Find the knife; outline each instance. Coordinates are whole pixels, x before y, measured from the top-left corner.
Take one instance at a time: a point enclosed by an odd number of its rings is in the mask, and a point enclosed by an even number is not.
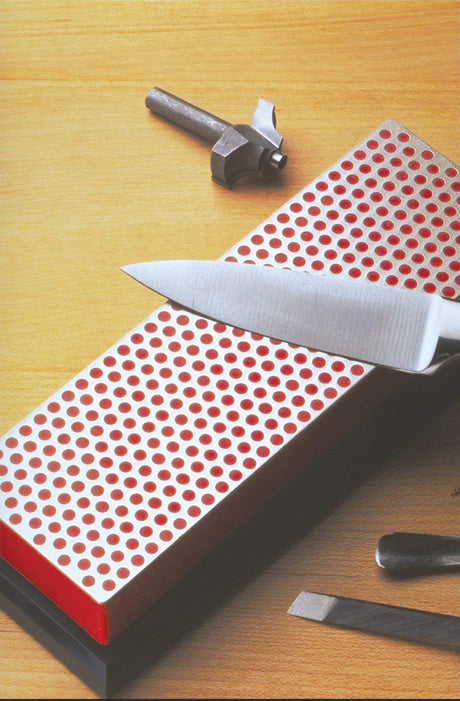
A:
[[[342,279],[335,277],[266,266],[219,261],[174,260],[145,262],[123,266],[122,270],[146,286],[184,307],[216,320],[268,337],[365,362],[411,372],[431,371],[446,359],[460,353],[460,304],[434,294]]]
[[[321,622],[392,636],[407,638],[440,645],[452,646],[460,649],[460,617],[433,612],[396,606],[339,596],[333,596],[303,591],[299,595],[288,610],[288,614]]]

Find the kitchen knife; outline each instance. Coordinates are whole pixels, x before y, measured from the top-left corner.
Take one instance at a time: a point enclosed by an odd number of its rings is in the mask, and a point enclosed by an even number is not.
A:
[[[143,284],[175,302],[205,316],[258,334],[369,363],[414,372],[423,371],[460,352],[460,304],[437,295],[342,279],[335,277],[264,266],[225,262],[183,260],[179,261],[157,261],[127,265],[121,269]]]
[[[460,617],[433,612],[371,602],[362,600],[303,591],[299,595],[288,610],[288,614],[312,620],[385,635],[407,638],[440,645],[445,645],[460,648]]]

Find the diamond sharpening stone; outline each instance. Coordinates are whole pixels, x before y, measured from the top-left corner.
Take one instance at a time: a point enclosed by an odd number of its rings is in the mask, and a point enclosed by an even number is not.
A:
[[[204,319],[169,303],[163,305],[3,436],[0,443],[1,553],[3,558],[102,646],[114,641],[164,592],[293,477],[309,465],[403,381],[401,374],[275,341]],[[387,121],[226,253],[223,259],[281,266],[435,293],[454,300],[460,293],[459,171],[455,165],[395,121]],[[302,445],[302,455],[296,455],[295,445]]]

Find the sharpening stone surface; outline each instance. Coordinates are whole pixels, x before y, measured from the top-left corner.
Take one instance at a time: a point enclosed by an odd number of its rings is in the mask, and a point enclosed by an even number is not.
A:
[[[114,639],[182,573],[180,542],[201,528],[193,562],[207,552],[206,522],[230,498],[236,513],[241,489],[301,432],[306,432],[341,399],[341,412],[348,412],[344,397],[376,371],[371,366],[280,342],[208,320],[167,302],[3,436],[0,443],[2,556],[102,645]],[[276,266],[435,293],[454,300],[460,293],[459,171],[455,165],[395,121],[387,121],[222,256],[225,260]]]

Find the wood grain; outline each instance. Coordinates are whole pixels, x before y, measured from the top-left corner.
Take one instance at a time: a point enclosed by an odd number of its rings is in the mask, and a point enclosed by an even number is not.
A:
[[[1,16],[1,252],[1,430],[9,428],[146,315],[161,299],[135,286],[118,271],[119,265],[147,258],[217,257],[385,119],[395,118],[454,161],[460,161],[458,93],[459,83],[459,3],[449,0],[211,1],[101,1],[3,0]],[[397,582],[382,575],[372,557],[379,535],[390,530],[414,530],[447,533],[458,531],[458,482],[460,406],[458,401],[441,402],[406,441],[391,443],[391,451],[373,451],[377,466],[350,491],[334,498],[335,507],[313,523],[293,519],[291,511],[302,506],[292,491],[245,530],[245,540],[262,553],[254,566],[246,548],[239,579],[224,585],[215,605],[119,694],[125,698],[280,697],[457,698],[459,693],[458,660],[451,652],[320,626],[284,615],[301,588],[347,595],[458,614],[458,579],[450,574]],[[208,146],[150,115],[143,105],[145,94],[156,84],[233,122],[249,120],[258,96],[273,101],[290,160],[280,179],[267,185],[247,184],[229,192],[210,181]],[[0,692],[4,698],[93,698],[95,694],[3,614],[0,618],[1,651]],[[229,546],[221,556],[222,576],[231,576],[224,566],[238,545]]]

